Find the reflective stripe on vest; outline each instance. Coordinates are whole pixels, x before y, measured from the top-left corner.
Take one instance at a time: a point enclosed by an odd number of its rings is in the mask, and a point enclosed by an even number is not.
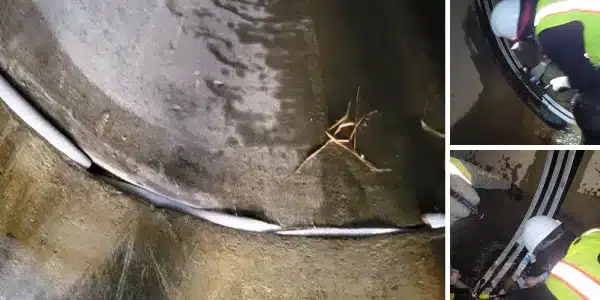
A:
[[[534,26],[536,26],[540,23],[542,19],[548,16],[560,13],[573,12],[573,11],[584,12],[600,13],[600,0],[564,0],[558,2],[552,3],[545,6],[537,12],[535,17]]]
[[[600,283],[593,277],[572,265],[561,261],[551,270],[551,275],[566,285],[583,299],[597,299],[600,294]]]

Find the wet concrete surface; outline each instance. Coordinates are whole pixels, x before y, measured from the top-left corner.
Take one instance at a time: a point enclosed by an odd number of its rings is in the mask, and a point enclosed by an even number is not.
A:
[[[450,56],[451,72],[451,118],[453,122],[451,130],[451,144],[504,144],[517,145],[540,144],[555,144],[564,139],[560,137],[554,138],[556,131],[549,127],[524,104],[521,97],[510,84],[498,60],[503,58],[494,57],[490,43],[486,40],[474,10],[474,1],[470,0],[453,1],[450,9],[451,52]]]
[[[443,128],[443,39],[431,43],[431,36],[443,37],[443,5],[436,10],[385,1],[345,5],[345,1],[185,1],[74,3],[11,0],[0,3],[0,69],[102,166],[119,175],[154,190],[202,206],[259,212],[284,225],[345,223],[376,219],[402,225],[418,223],[423,206],[430,209],[443,198],[443,142],[419,129],[421,116],[435,129]],[[0,116],[0,297],[28,299],[395,299],[441,299],[443,295],[443,240],[438,232],[357,240],[289,238],[246,233],[211,225],[186,216],[154,209],[97,181],[51,149],[2,108]],[[303,158],[324,140],[324,129],[340,117],[361,86],[360,114],[376,109],[380,111],[359,134],[359,150],[378,167],[391,167],[393,173],[371,174],[359,162],[334,148],[327,150],[298,174],[290,175]],[[425,29],[413,11],[435,11],[440,31]]]
[[[443,299],[443,252],[434,252],[444,243],[440,233],[432,233],[364,239],[319,239],[291,238],[242,232],[219,227],[182,215],[154,209],[96,180],[78,167],[71,165],[27,128],[4,110],[0,109],[0,297],[6,299],[405,299]]]
[[[581,233],[591,228],[596,228],[600,227],[600,189],[598,184],[600,183],[600,152],[596,151],[586,151],[582,159],[581,165],[578,170],[578,172],[573,181],[572,187],[567,194],[559,212],[559,216],[575,233]]]
[[[451,262],[452,266],[461,270],[467,283],[471,284],[481,276],[493,261],[502,251],[515,232],[529,206],[538,184],[547,154],[545,151],[538,151],[534,154],[528,151],[477,151],[464,156],[484,168],[501,174],[517,183],[524,193],[523,200],[519,202],[513,201],[506,192],[493,190],[478,190],[481,198],[481,210],[486,216],[480,220],[472,218],[466,219],[456,223],[451,230]],[[586,151],[571,185],[559,210],[556,217],[576,234],[580,234],[586,230],[600,226],[600,215],[598,208],[600,204],[598,181],[598,173],[600,162],[600,152],[592,151]],[[529,152],[524,155],[518,152]],[[535,158],[531,159],[532,154]]]
[[[443,8],[426,10],[404,2],[378,1],[371,2],[319,1],[218,1],[174,0],[147,2],[57,3],[53,0],[25,1],[7,0],[0,5],[0,66],[31,99],[71,136],[98,164],[121,177],[150,189],[195,205],[260,212],[270,219],[285,225],[316,224],[335,224],[374,219],[399,225],[419,224],[422,203],[429,207],[443,199],[443,142],[421,130],[419,120],[423,115],[430,126],[442,130],[443,126]],[[344,114],[348,101],[355,99],[357,85],[361,88],[359,115],[376,109],[380,112],[358,133],[358,150],[379,167],[393,169],[391,173],[371,173],[354,157],[330,147],[297,174],[291,174],[301,161],[325,140],[324,130]],[[433,26],[431,20],[439,20],[439,30],[425,30]],[[419,10],[430,13],[426,19],[412,13]]]

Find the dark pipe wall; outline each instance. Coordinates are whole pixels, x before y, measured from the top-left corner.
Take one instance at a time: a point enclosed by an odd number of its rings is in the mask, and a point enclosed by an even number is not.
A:
[[[232,1],[181,1],[162,3],[92,3],[73,5],[42,1],[35,5],[27,1],[8,1],[3,4],[0,32],[0,67],[27,91],[31,99],[69,133],[97,163],[120,176],[151,189],[193,204],[207,207],[261,211],[269,218],[285,224],[342,223],[358,219],[377,219],[402,225],[420,223],[420,199],[440,199],[442,188],[443,142],[420,130],[419,120],[424,114],[430,126],[443,130],[443,98],[442,57],[429,54],[434,47],[427,42],[432,33],[423,34],[422,18],[406,13],[415,8],[399,3],[382,2],[348,4],[338,1],[278,1],[249,3]],[[376,108],[379,112],[359,134],[359,150],[376,165],[394,170],[385,174],[371,173],[353,157],[330,147],[298,174],[291,174],[296,166],[325,139],[323,130],[339,118],[361,85],[360,115]]]
[[[443,62],[429,53],[431,47],[412,8],[390,1],[366,2],[328,1],[200,1],[149,2],[94,2],[66,5],[52,1],[5,1],[0,4],[0,69],[13,78],[32,100],[76,139],[94,159],[117,173],[152,188],[200,205],[257,211],[284,224],[338,223],[377,219],[402,225],[418,223],[422,209],[438,208],[443,195],[443,142],[421,131],[419,121],[428,100],[427,122],[438,130],[443,128],[443,77],[439,77]],[[0,235],[0,296],[28,299],[198,299],[327,299],[441,299],[443,294],[443,268],[430,249],[431,234],[359,240],[325,240],[264,236],[220,228],[182,215],[152,209],[100,183],[81,170],[70,165],[3,109],[0,118]],[[324,139],[323,129],[340,117],[359,84],[361,88],[361,114],[377,108],[380,112],[359,135],[359,150],[376,165],[394,169],[390,174],[374,174],[333,148],[297,175],[289,175],[299,162]]]

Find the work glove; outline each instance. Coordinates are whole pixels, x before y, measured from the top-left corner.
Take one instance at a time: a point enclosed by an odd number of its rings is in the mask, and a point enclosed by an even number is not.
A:
[[[461,289],[469,289],[469,287],[460,280],[462,276],[461,275],[459,271],[455,269],[451,269],[450,282],[451,285]]]
[[[552,90],[558,92],[563,91],[570,88],[569,80],[567,76],[560,76],[550,80],[549,85],[553,86],[552,87]]]
[[[534,276],[524,277],[526,278],[521,277],[517,279],[517,284],[518,284],[520,288],[532,288],[548,279],[549,275],[547,272],[538,276]]]

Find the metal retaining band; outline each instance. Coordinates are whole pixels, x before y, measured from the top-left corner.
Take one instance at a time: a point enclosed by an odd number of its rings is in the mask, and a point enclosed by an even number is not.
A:
[[[540,87],[532,83],[528,80],[523,80],[521,75],[524,71],[525,67],[520,61],[512,50],[508,40],[495,36],[492,31],[489,19],[493,8],[493,5],[500,1],[481,0],[477,0],[475,7],[480,17],[480,24],[485,30],[487,39],[491,42],[496,44],[497,48],[493,47],[494,53],[499,57],[504,57],[508,68],[514,73],[516,79],[520,80],[524,90],[528,93],[533,96],[534,101],[528,100],[525,102],[536,114],[550,126],[559,130],[563,130],[564,126],[559,126],[548,121],[540,109],[543,107],[553,115],[566,124],[576,125],[575,119],[572,112],[562,106],[544,90]]]
[[[125,192],[139,197],[155,207],[167,209],[194,216],[203,220],[226,227],[245,231],[267,233],[289,236],[320,237],[366,237],[378,235],[410,233],[436,230],[425,224],[418,224],[406,227],[383,226],[361,227],[351,227],[347,226],[333,227],[326,226],[322,227],[289,228],[279,225],[248,217],[197,207],[183,203],[183,201],[153,192],[120,178],[98,165],[73,142],[49,121],[14,88],[7,80],[0,75],[0,99],[9,109],[53,147],[99,179]]]
[[[544,215],[554,217],[564,198],[576,173],[579,164],[581,160],[582,151],[562,151],[549,151],[545,161],[545,165],[540,178],[536,192],[527,211],[514,235],[503,251],[488,269],[472,290],[472,296],[476,298],[481,293],[490,294],[498,290],[500,282],[511,269],[515,269],[511,277],[517,279],[530,261],[524,250],[524,245],[518,243],[526,222],[533,216]],[[515,262],[520,259],[519,263],[515,265]]]

